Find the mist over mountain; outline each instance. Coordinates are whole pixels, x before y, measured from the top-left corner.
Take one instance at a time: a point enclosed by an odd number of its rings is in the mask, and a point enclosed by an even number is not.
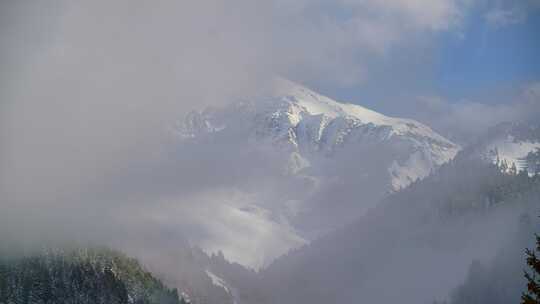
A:
[[[540,129],[537,123],[533,122],[529,123],[523,122],[505,122],[497,125],[489,129],[487,133],[480,141],[470,147],[470,153],[478,155],[487,160],[503,166],[502,170],[508,173],[510,172],[517,173],[521,171],[525,171],[532,176],[537,173],[536,159],[534,155],[540,148]]]
[[[273,304],[280,303],[444,303],[455,304],[530,303],[539,276],[524,276],[523,269],[535,272],[534,232],[539,233],[540,197],[540,77],[539,52],[540,5],[537,0],[350,0],[328,1],[178,0],[56,1],[0,0],[0,291],[0,304],[113,303]]]
[[[318,94],[302,86],[283,79],[276,79],[271,93],[263,93],[221,108],[213,108],[189,113],[184,120],[179,120],[173,136],[177,136],[180,146],[175,153],[181,153],[184,146],[212,145],[216,143],[232,144],[231,153],[242,155],[243,151],[256,150],[275,168],[274,175],[265,174],[265,185],[240,186],[242,190],[250,194],[252,198],[248,205],[233,206],[246,215],[245,221],[265,220],[277,226],[282,231],[291,235],[299,241],[286,244],[285,250],[296,247],[347,223],[361,215],[384,196],[426,176],[453,157],[461,148],[434,132],[428,127],[413,120],[389,117],[354,104],[340,103]],[[230,257],[239,256],[224,248],[216,247]],[[272,192],[261,191],[261,187],[271,187],[267,184],[272,184]],[[260,235],[260,242],[263,247],[268,236]],[[269,256],[263,266],[277,256]],[[258,267],[262,265],[247,264]],[[235,260],[242,263],[247,261]]]
[[[539,227],[536,218],[540,191],[538,176],[531,178],[525,173],[513,176],[501,172],[499,167],[484,161],[461,154],[434,174],[389,197],[354,223],[283,257],[261,272],[262,280],[260,290],[270,290],[268,303],[280,302],[291,303],[325,303],[329,301],[348,302],[379,302],[427,303],[451,299],[451,303],[483,303],[492,301],[502,303],[519,299],[524,281],[519,274],[523,266],[523,251],[516,249],[533,243],[533,234]]]

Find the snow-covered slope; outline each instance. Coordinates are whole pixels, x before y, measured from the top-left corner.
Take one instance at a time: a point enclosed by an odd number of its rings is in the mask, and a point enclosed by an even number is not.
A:
[[[293,173],[308,166],[314,154],[330,156],[340,149],[352,149],[356,146],[367,146],[381,144],[388,144],[397,150],[395,157],[387,168],[393,189],[396,190],[406,186],[417,179],[425,177],[431,170],[453,158],[460,147],[436,133],[428,127],[414,120],[389,117],[355,104],[341,103],[314,92],[302,86],[283,79],[278,79],[272,94],[238,102],[229,107],[220,109],[210,109],[200,112],[191,112],[178,126],[179,134],[185,138],[192,138],[211,133],[218,133],[229,127],[239,127],[250,131],[249,138],[256,141],[267,140],[294,153],[291,164]],[[358,155],[359,162],[370,156]]]
[[[502,169],[508,172],[517,171],[527,171],[531,174],[534,174],[535,168],[531,168],[531,165],[527,163],[526,159],[529,153],[537,151],[540,147],[540,127],[523,123],[503,123],[493,128],[492,128],[475,149],[475,153],[488,160],[494,163],[498,162]]]
[[[223,251],[228,259],[256,269],[264,267],[279,256],[357,218],[374,205],[387,193],[407,186],[411,183],[428,175],[432,171],[455,156],[460,147],[439,135],[428,127],[414,120],[389,117],[358,105],[338,102],[290,81],[278,79],[273,90],[218,108],[210,108],[189,113],[185,118],[177,123],[175,138],[180,138],[181,145],[202,144],[201,152],[206,149],[219,150],[227,159],[226,171],[232,176],[245,167],[254,168],[256,176],[228,186],[246,199],[212,198],[222,203],[204,221],[213,223],[209,233],[196,242],[208,252]],[[251,151],[262,152],[255,160],[249,159]]]

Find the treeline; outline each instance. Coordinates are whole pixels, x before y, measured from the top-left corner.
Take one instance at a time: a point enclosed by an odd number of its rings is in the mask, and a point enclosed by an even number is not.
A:
[[[491,164],[462,154],[443,166],[436,172],[424,180],[415,183],[392,196],[381,204],[395,206],[402,205],[405,201],[425,211],[431,210],[440,219],[463,215],[473,211],[484,210],[497,205],[519,201],[520,203],[530,202],[540,199],[540,175],[529,176],[526,171],[517,171],[510,174],[502,168],[502,164]]]
[[[389,196],[357,221],[276,260],[269,268],[262,271],[262,285],[273,292],[267,296],[276,301],[287,303],[368,302],[390,302],[398,298],[400,293],[389,290],[379,297],[370,291],[387,284],[381,277],[393,276],[395,280],[406,279],[411,291],[403,302],[432,301],[431,296],[438,297],[444,292],[431,292],[430,288],[446,289],[452,295],[449,303],[455,304],[476,303],[518,303],[526,283],[523,277],[524,261],[524,248],[530,246],[533,232],[538,230],[537,223],[533,220],[540,202],[540,175],[530,176],[526,173],[506,174],[496,165],[463,153],[426,178]],[[447,278],[445,273],[458,267],[465,270],[471,265],[466,281],[441,287],[438,282]],[[432,270],[433,264],[425,264],[423,260],[431,262],[441,258],[441,263]],[[418,292],[415,285],[424,286],[426,292]],[[280,295],[279,299],[272,298],[273,294]],[[489,256],[496,256],[492,264]],[[483,236],[491,241],[482,242]],[[470,264],[475,259],[481,260]]]

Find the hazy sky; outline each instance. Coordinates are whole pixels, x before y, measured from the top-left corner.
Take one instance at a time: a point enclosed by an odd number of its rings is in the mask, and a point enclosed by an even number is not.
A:
[[[359,0],[236,1],[229,3],[215,0],[195,1],[159,1],[151,5],[144,2],[113,4],[83,2],[75,4],[64,1],[54,1],[46,4],[26,1],[2,1],[2,59],[11,62],[18,59],[27,64],[35,54],[51,53],[65,63],[73,53],[95,61],[136,52],[127,62],[153,59],[149,65],[153,68],[161,64],[177,67],[174,73],[181,80],[208,92],[205,84],[232,86],[226,80],[235,79],[245,83],[256,74],[279,74],[303,83],[334,98],[363,104],[376,110],[396,115],[404,113],[417,96],[437,96],[454,103],[473,100],[484,103],[507,103],[516,92],[540,79],[540,63],[536,56],[540,51],[540,41],[536,38],[540,23],[540,3],[535,0],[510,1],[504,0],[407,0],[387,1]],[[88,49],[83,54],[73,46]]]

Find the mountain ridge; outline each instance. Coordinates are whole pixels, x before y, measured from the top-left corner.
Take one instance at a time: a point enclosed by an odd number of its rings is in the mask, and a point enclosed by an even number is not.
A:
[[[423,124],[411,119],[390,117],[355,104],[338,102],[288,80],[279,79],[274,82],[274,88],[271,94],[257,96],[250,100],[241,100],[225,108],[190,112],[185,119],[177,124],[177,134],[184,139],[195,138],[211,134],[216,135],[232,126],[252,130],[250,137],[256,141],[266,140],[300,154],[307,164],[312,154],[321,154],[329,156],[350,143],[370,145],[392,141],[412,151],[406,156],[401,155],[388,169],[394,190],[405,187],[416,179],[423,178],[438,166],[452,159],[461,148]]]

